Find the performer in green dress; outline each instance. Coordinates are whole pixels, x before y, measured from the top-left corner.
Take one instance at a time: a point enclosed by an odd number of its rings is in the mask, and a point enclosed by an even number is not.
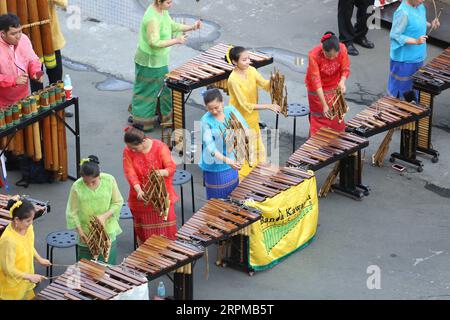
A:
[[[105,227],[105,229],[110,238],[112,245],[108,261],[109,264],[116,264],[116,237],[123,232],[119,226],[120,212],[124,202],[123,198],[118,188],[115,178],[111,175],[100,172],[98,158],[90,155],[88,159],[83,159],[80,171],[81,178],[74,183],[71,189],[68,201],[66,212],[67,227],[70,229],[76,229],[79,235],[78,250],[78,259],[84,258],[90,260],[92,256],[86,244],[89,233],[89,224],[92,217],[97,216],[100,221]],[[99,260],[104,261],[103,257],[99,257]]]
[[[164,86],[164,78],[168,71],[170,47],[179,44],[184,44],[188,37],[183,33],[201,28],[201,21],[197,21],[191,26],[177,23],[173,21],[168,12],[172,5],[173,0],[155,0],[153,4],[149,6],[145,14],[141,23],[138,48],[135,57],[135,73],[136,75],[131,110],[131,120],[135,123],[143,126],[144,131],[152,130],[158,118],[156,115],[158,104],[158,95],[160,95],[159,106],[159,111],[161,118],[161,122],[170,122],[172,117],[171,110],[171,90]]]

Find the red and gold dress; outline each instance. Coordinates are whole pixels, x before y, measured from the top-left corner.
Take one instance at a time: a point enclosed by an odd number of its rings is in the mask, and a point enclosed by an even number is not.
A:
[[[348,55],[346,46],[341,43],[338,55],[335,59],[330,59],[326,57],[322,49],[322,45],[317,46],[309,52],[309,61],[305,81],[308,92],[308,97],[310,108],[310,136],[314,135],[321,127],[328,127],[340,131],[344,131],[346,126],[343,120],[340,124],[338,118],[330,120],[324,116],[322,104],[317,93],[318,89],[322,88],[327,102],[330,108],[335,97],[337,88],[342,76],[348,78],[350,74],[350,61]]]
[[[176,170],[176,165],[172,158],[169,148],[162,142],[158,140],[152,139],[152,146],[149,152],[145,153],[131,151],[128,147],[125,147],[123,154],[123,165],[125,175],[130,185],[128,204],[133,215],[134,227],[137,236],[140,241],[144,242],[150,237],[155,234],[165,236],[170,239],[176,239],[175,235],[177,231],[176,216],[174,206],[178,198],[173,186],[173,177]],[[169,173],[169,177],[164,177],[170,201],[170,208],[167,221],[160,217],[159,212],[155,211],[151,206],[145,207],[144,202],[137,199],[137,194],[133,186],[138,184],[142,187],[146,181],[150,167],[159,170],[166,169]]]

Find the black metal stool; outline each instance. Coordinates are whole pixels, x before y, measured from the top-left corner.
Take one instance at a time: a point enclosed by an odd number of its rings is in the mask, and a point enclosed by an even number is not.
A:
[[[132,213],[128,205],[124,203],[120,213],[120,220],[132,220],[133,218]],[[133,223],[133,230],[134,244],[134,248],[137,249],[137,239],[134,227],[134,221]]]
[[[58,248],[65,249],[70,248],[75,246],[76,254],[76,261],[78,261],[78,236],[77,232],[73,231],[56,231],[58,232],[53,232],[47,235],[46,241],[47,243],[47,258],[53,265],[53,252],[54,248]],[[46,276],[52,278],[53,276],[53,266],[46,267]],[[52,282],[52,279],[49,280]]]
[[[296,150],[296,127],[297,117],[299,117],[308,116],[310,113],[310,109],[308,105],[301,104],[297,103],[292,103],[287,105],[288,117],[294,117],[293,134],[293,152],[297,151]],[[278,131],[279,118],[279,114],[277,114],[276,117],[276,128]]]
[[[173,185],[176,186],[180,186],[181,190],[181,199],[182,219],[182,223],[184,226],[184,200],[183,189],[183,185],[189,182],[190,181],[191,182],[192,198],[192,208],[193,212],[195,212],[194,191],[194,184],[193,177],[191,173],[185,170],[176,170],[176,171],[173,178]]]

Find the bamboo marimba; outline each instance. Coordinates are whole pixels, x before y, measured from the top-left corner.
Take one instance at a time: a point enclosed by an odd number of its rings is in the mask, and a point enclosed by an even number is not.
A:
[[[332,120],[336,118],[337,116],[339,124],[343,121],[345,116],[349,110],[349,108],[345,99],[344,95],[340,89],[339,87],[336,91],[336,94],[333,100],[330,105],[329,114],[329,119]]]
[[[365,196],[369,195],[370,189],[362,183],[362,170],[363,164],[361,150],[365,148],[369,145],[369,141],[365,138],[360,137],[354,134],[336,131],[328,128],[321,128],[316,134],[309,139],[293,154],[289,158],[287,162],[289,166],[299,167],[316,171],[333,163],[338,162],[334,169],[322,188],[320,194],[325,196],[330,188],[354,199],[360,200]],[[336,177],[340,174],[339,184],[331,185]]]
[[[253,155],[254,151],[249,141],[252,138],[247,135],[248,130],[244,126],[234,113],[232,112],[229,119],[225,121],[224,125],[224,129],[221,133],[226,145],[227,150],[228,154],[233,153],[237,162],[244,163],[246,160],[250,167],[254,166],[253,165]]]
[[[7,13],[11,13],[15,14],[19,17],[23,31],[31,40],[34,51],[43,63],[45,63],[47,69],[52,69],[56,67],[56,59],[50,23],[50,19],[49,0],[0,0],[0,11],[2,14]]]
[[[368,146],[369,142],[367,139],[359,137],[353,134],[342,132],[338,132],[328,128],[321,128],[314,136],[309,139],[293,154],[288,158],[287,165],[308,169],[316,171],[332,163],[340,160]]]
[[[312,178],[314,175],[300,168],[292,168],[288,167],[280,168],[264,164],[259,164],[239,185],[231,194],[231,199],[237,203],[244,204],[247,200],[252,199],[259,202],[262,202],[277,195],[281,192],[300,184],[305,180]]]
[[[5,228],[9,225],[11,221],[10,212],[6,209],[8,204],[9,200],[19,196],[15,196],[0,194],[0,237],[3,232]],[[35,210],[35,215],[34,219],[38,219],[50,211],[50,207],[49,203],[29,198],[28,198],[34,206]]]
[[[450,47],[445,50],[437,57],[421,68],[419,70],[413,77],[414,80],[413,85],[416,90],[419,90],[419,103],[431,109],[430,116],[424,118],[419,121],[418,134],[419,139],[417,149],[419,151],[432,156],[432,162],[435,163],[439,161],[439,152],[432,147],[432,126],[434,103],[434,97],[442,93],[442,92],[450,87]]]
[[[65,115],[64,109],[54,112],[50,112],[66,102],[64,91],[64,83],[61,81],[56,84],[50,86],[39,92],[34,93],[25,99],[19,101],[14,105],[0,111],[0,149],[12,152],[16,156],[25,156],[31,158],[36,162],[43,161],[45,169],[55,173],[55,180],[64,181],[68,180],[68,162],[66,129],[64,121]],[[43,119],[39,121],[32,121],[37,118]],[[41,116],[47,112],[48,116]],[[5,134],[5,132],[11,132],[11,134]]]
[[[234,204],[228,201],[216,199],[210,200],[181,227],[177,233],[178,238],[188,241],[199,241],[204,247],[223,240],[244,229],[261,218],[260,213],[252,209],[246,209],[239,205]]]
[[[144,200],[144,206],[148,206],[151,205],[155,210],[159,211],[159,215],[162,216],[164,221],[167,221],[167,219],[170,207],[170,202],[164,178],[154,169],[150,169],[147,178],[143,186],[143,190],[145,195]]]
[[[185,111],[187,100],[194,89],[211,85],[227,91],[227,80],[232,71],[235,67],[226,61],[226,55],[230,48],[230,45],[221,44],[217,44],[199,55],[193,58],[181,66],[173,70],[166,75],[166,84],[172,91],[173,123],[173,130],[186,129]],[[250,52],[250,56],[251,62],[254,67],[259,68],[273,63],[273,58],[263,54],[255,52]],[[175,133],[174,138],[176,146],[183,145],[183,138],[181,133]]]
[[[419,172],[423,171],[423,166],[422,162],[416,159],[417,151],[417,142],[420,141],[417,132],[417,122],[429,116],[431,111],[425,106],[413,104],[390,97],[383,97],[364,110],[357,114],[354,118],[347,122],[347,130],[364,137],[370,137],[377,134],[399,128],[402,130],[401,144],[399,153],[394,153],[390,156],[393,163],[396,158],[416,166]],[[387,146],[391,140],[388,135],[379,148],[387,151]],[[379,158],[372,161],[379,164],[384,160]],[[385,151],[379,150],[378,154],[384,158]]]
[[[148,282],[145,276],[122,266],[104,266],[94,262],[83,259],[75,265],[67,269],[65,273],[56,278],[52,283],[37,294],[36,299],[41,300],[111,300],[115,298],[120,294],[139,286],[144,285]]]
[[[174,279],[174,298],[178,300],[193,300],[193,263],[202,257],[204,253],[204,248],[182,240],[170,240],[161,236],[153,235],[135,251],[125,258],[121,265],[145,273],[150,281],[158,278],[171,272],[175,272]]]
[[[276,104],[280,106],[281,112],[286,118],[288,115],[288,94],[287,87],[285,84],[285,76],[280,73],[276,68],[271,75],[270,84],[270,92],[272,104]]]
[[[151,237],[131,254],[124,259],[123,265],[140,271],[146,273],[148,277],[155,279],[165,274],[175,270],[199,258],[203,255],[203,248],[199,248],[191,244],[178,240],[170,240],[161,236],[154,236]]]
[[[104,227],[97,217],[93,216],[91,219],[89,225],[89,231],[87,243],[88,248],[91,254],[96,261],[100,255],[104,257],[104,261],[108,261],[112,243]]]

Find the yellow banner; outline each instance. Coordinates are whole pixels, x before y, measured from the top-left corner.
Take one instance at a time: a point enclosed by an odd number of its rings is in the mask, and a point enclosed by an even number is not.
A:
[[[255,271],[264,270],[272,267],[294,252],[303,248],[313,241],[317,229],[318,221],[318,202],[316,178],[314,177],[305,181],[299,185],[291,188],[280,194],[263,202],[250,201],[246,202],[247,206],[255,208],[261,211],[263,216],[261,220],[251,225],[250,244],[250,259],[249,264]]]

